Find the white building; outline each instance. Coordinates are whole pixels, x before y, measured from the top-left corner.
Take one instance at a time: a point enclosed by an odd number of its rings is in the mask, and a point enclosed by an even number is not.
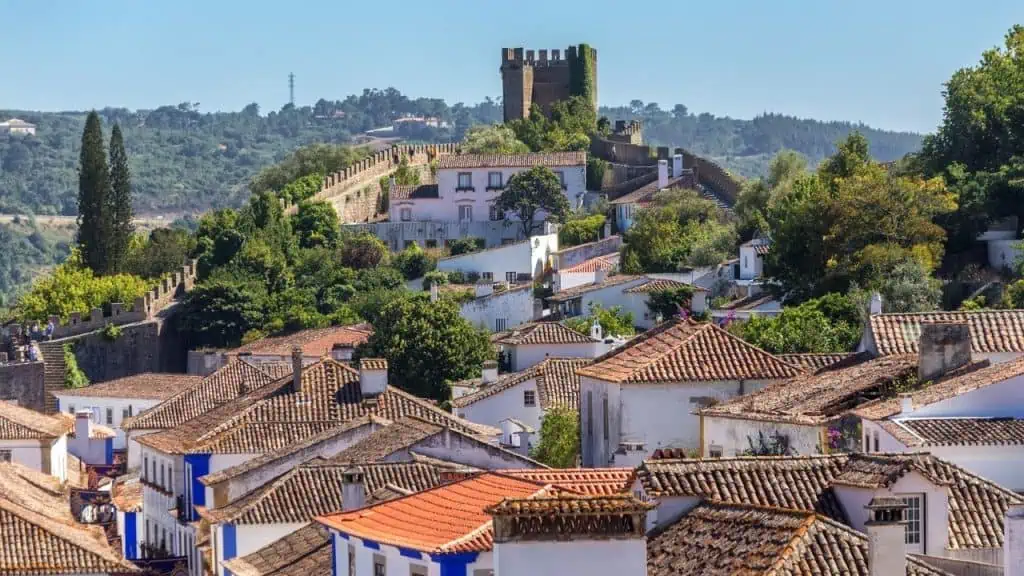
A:
[[[83,388],[58,390],[53,393],[58,402],[58,411],[73,415],[85,410],[90,413],[92,422],[111,428],[117,433],[112,447],[117,450],[127,449],[126,433],[121,429],[122,422],[155,406],[201,381],[202,377],[179,374],[144,373],[136,375],[94,384]]]
[[[639,211],[645,208],[651,203],[658,192],[673,188],[698,189],[696,174],[691,170],[683,168],[683,159],[681,154],[677,154],[672,158],[671,174],[668,160],[663,159],[658,161],[657,176],[655,180],[637,189],[611,201],[616,210],[615,214],[619,232],[624,233],[631,227]]]
[[[753,280],[761,277],[763,270],[764,257],[769,253],[771,245],[771,241],[765,238],[756,238],[740,245],[739,254],[739,262],[740,266],[739,275],[739,280]]]
[[[657,277],[650,275],[620,275],[606,276],[603,271],[597,270],[595,283],[582,285],[560,291],[547,298],[553,313],[563,317],[574,317],[588,314],[594,305],[606,309],[618,306],[624,311],[633,314],[633,325],[645,330],[658,324],[658,315],[648,308],[649,295],[654,292],[670,290],[689,285],[693,291],[690,303],[690,313],[701,314],[707,310],[707,290],[677,280]]]
[[[1022,262],[1024,255],[1022,251],[1022,242],[1018,237],[1017,231],[1018,227],[1018,221],[1016,217],[1011,217],[991,224],[987,231],[978,236],[977,240],[986,243],[987,254],[989,266],[997,270],[1013,269]]]
[[[512,371],[519,372],[526,370],[549,358],[574,358],[589,359],[596,358],[623,344],[624,340],[603,336],[600,325],[592,326],[590,334],[584,335],[558,322],[536,322],[517,326],[493,338],[492,342],[500,347],[502,353],[507,356]]]
[[[24,121],[16,118],[12,118],[8,120],[0,123],[0,134],[23,135],[35,135],[36,131],[36,125]]]
[[[447,272],[460,271],[466,273],[475,273],[480,275],[482,281],[506,281],[514,284],[520,280],[530,281],[543,275],[548,267],[551,254],[559,249],[557,232],[533,237],[528,240],[476,252],[443,258],[438,261],[437,270]]]
[[[1024,310],[939,311],[916,313],[883,313],[884,307],[881,296],[876,293],[871,299],[869,320],[865,323],[863,335],[857,351],[866,351],[873,355],[884,355],[916,353],[922,325],[929,323],[944,323],[967,324],[971,335],[971,353],[974,360],[987,359],[994,363],[1006,362],[1024,355]]]
[[[575,287],[595,283],[598,279],[598,275],[603,273],[606,277],[619,271],[620,252],[595,257],[570,267],[556,270],[553,276],[553,292],[557,293],[563,290],[567,290]]]
[[[588,366],[579,369],[582,460],[584,466],[628,465],[660,448],[680,448],[696,452],[700,449],[700,422],[694,411],[717,402],[758,390],[773,382],[796,376],[801,370],[747,343],[712,324],[677,319],[665,322]]]
[[[460,316],[475,326],[496,332],[504,331],[509,327],[532,321],[540,315],[540,301],[533,296],[533,284],[525,283],[513,286],[503,283],[495,283],[491,281],[482,281],[468,289],[473,291],[473,298],[459,300]],[[436,286],[432,286],[432,298],[436,299],[438,293]]]
[[[92,421],[94,414],[91,410],[77,410],[74,415],[74,424],[73,433],[67,442],[67,451],[84,463],[90,465],[109,465],[114,463],[114,445],[116,434],[112,429]]]
[[[470,421],[502,428],[502,422],[509,419],[524,423],[528,430],[540,431],[543,414],[553,408],[565,408],[575,412],[579,410],[579,377],[576,370],[590,363],[590,358],[561,358],[549,357],[524,371],[502,375],[492,382],[485,381],[475,392],[452,399],[452,409],[457,415]],[[503,437],[503,443],[528,448],[519,443]]]
[[[0,400],[0,463],[5,462],[19,464],[33,470],[54,476],[62,481],[67,480],[68,450],[67,436],[71,429],[71,421],[62,417],[43,414]]]
[[[437,184],[405,187],[392,187],[389,197],[389,218],[391,222],[483,222],[518,218],[512,211],[506,214],[494,208],[494,204],[513,175],[537,166],[547,166],[558,176],[569,205],[574,209],[581,205],[586,183],[586,152],[557,152],[514,155],[459,155],[443,156],[438,159]],[[542,212],[537,219],[545,219]]]

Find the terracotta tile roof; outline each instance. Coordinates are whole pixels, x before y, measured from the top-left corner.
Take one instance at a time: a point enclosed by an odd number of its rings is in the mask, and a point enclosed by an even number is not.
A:
[[[647,575],[652,576],[674,576],[678,574],[699,574],[705,576],[730,576],[744,574],[803,576],[834,574],[869,576],[867,537],[848,527],[824,517],[804,511],[715,503],[703,503],[649,539],[647,545]],[[919,559],[908,556],[906,572],[907,576],[939,576],[947,573],[931,567]]]
[[[352,467],[348,464],[318,460],[296,467],[224,507],[206,511],[210,521],[243,524],[300,523],[310,521],[314,517],[342,510],[344,473]],[[453,467],[421,462],[364,463],[356,467],[363,472],[365,494],[371,495],[384,488],[392,486],[418,493],[440,484],[440,472]]]
[[[615,383],[644,383],[731,380],[766,380],[788,378],[803,373],[800,369],[784,362],[768,353],[745,342],[712,323],[698,323],[691,320],[676,319],[662,323],[639,337],[599,358],[592,364],[579,370],[579,375]]]
[[[347,365],[329,358],[325,358],[303,368],[301,375],[301,392],[297,392],[289,376],[252,391],[173,429],[145,435],[139,438],[139,443],[170,454],[189,453],[239,453],[260,454],[279,449],[340,424],[371,415],[393,421],[406,416],[413,416],[437,424],[447,424],[457,431],[494,437],[501,432],[497,429],[460,419],[427,401],[391,386],[374,399],[364,398],[361,392],[359,373]]]
[[[69,432],[69,426],[66,420],[58,416],[51,416],[4,401],[0,401],[0,440],[41,439],[52,439],[57,438]]]
[[[794,354],[778,354],[777,357],[788,363],[802,368],[810,372],[813,372],[825,368],[842,361],[847,361],[857,356],[857,353],[838,353],[834,354],[822,353],[796,353]]]
[[[586,153],[581,151],[571,152],[533,153],[521,154],[469,154],[442,156],[438,160],[438,170],[445,169],[480,168],[528,168],[538,166],[557,167],[582,166],[586,164]]]
[[[94,384],[83,388],[56,391],[57,396],[80,397],[126,398],[139,399],[166,400],[179,392],[196,384],[201,381],[204,377],[194,375],[162,373],[145,373]]]
[[[885,423],[905,428],[913,440],[910,446],[998,446],[1024,445],[1024,420],[1011,418],[908,418],[888,421]]]
[[[673,289],[685,286],[690,286],[695,292],[708,291],[700,287],[669,279],[659,278],[652,278],[641,284],[627,288],[622,292],[627,293],[649,293]]]
[[[989,365],[984,361],[964,368],[909,394],[913,406],[918,408],[1008,380],[1024,374],[1024,356],[1012,361],[993,365]],[[855,410],[854,414],[870,420],[879,420],[897,415],[902,412],[902,399],[897,397],[877,400],[863,405]]]
[[[770,240],[763,238],[756,238],[742,244],[741,247],[753,247],[756,255],[766,255],[770,252],[771,242]]]
[[[558,322],[534,322],[513,329],[506,335],[495,341],[496,343],[510,345],[538,345],[561,344],[580,344],[598,342],[587,335],[582,334]]]
[[[393,201],[411,199],[439,199],[439,188],[437,184],[420,184],[418,185],[399,185],[392,188],[389,192],[389,199]]]
[[[581,495],[559,494],[557,495],[545,495],[528,498],[515,498],[505,499],[493,506],[489,507],[486,511],[493,516],[541,517],[551,515],[597,515],[645,513],[653,508],[653,504],[640,501],[630,494],[600,495]]]
[[[116,478],[112,488],[112,496],[111,500],[118,510],[124,512],[137,512],[142,510],[143,504],[143,486],[139,479],[137,474]]]
[[[304,330],[285,335],[268,337],[234,349],[229,353],[236,354],[271,355],[275,356],[290,357],[293,347],[298,346],[302,348],[304,357],[319,357],[330,354],[334,346],[345,347],[354,347],[367,341],[373,330],[369,324],[363,324]]]
[[[260,549],[247,555],[229,560],[223,564],[234,576],[325,576],[332,573],[332,562],[330,536],[328,530],[320,524],[312,523],[287,535]]]
[[[555,407],[562,407],[578,410],[579,402],[579,376],[575,373],[578,369],[591,363],[591,359],[577,358],[549,358],[523,371],[503,375],[496,381],[486,385],[481,384],[476,391],[453,399],[450,404],[457,408],[463,408],[531,380],[536,380],[541,409],[547,409]]]
[[[616,253],[600,256],[586,260],[580,263],[570,267],[558,270],[559,273],[588,273],[595,272],[600,270],[609,271],[618,269],[620,260],[620,252]]]
[[[610,204],[644,204],[650,202],[654,197],[663,188],[658,185],[658,179],[655,180],[633,191],[611,201]],[[668,179],[667,184],[663,189],[678,188],[697,189],[697,181],[692,170],[686,170],[678,177]]]
[[[926,453],[910,454],[840,454],[821,456],[770,457],[748,457],[683,460],[651,460],[644,462],[637,472],[647,494],[653,496],[699,496],[715,501],[813,511],[846,524],[846,513],[860,513],[855,511],[844,511],[832,490],[834,486],[844,485],[874,488],[888,486],[907,473],[915,470],[935,485],[946,487],[949,497],[948,540],[950,549],[965,549],[1002,547],[1003,521],[1009,504],[1024,503],[1024,497],[946,461]]]
[[[776,299],[770,294],[759,294],[734,300],[720,306],[718,309],[725,310],[735,310],[740,311],[747,310],[751,310],[769,303]]]
[[[629,491],[636,477],[634,468],[623,468],[588,468],[540,470],[531,469],[508,470],[501,472],[506,475],[531,481],[540,484],[551,485],[580,494],[594,496],[618,494]]]
[[[644,276],[634,275],[618,274],[608,277],[604,282],[586,284],[563,290],[548,297],[548,301],[557,303],[574,299],[580,297],[584,294],[594,291],[639,281],[645,278]]]
[[[182,424],[196,417],[240,396],[245,391],[254,390],[290,373],[293,369],[290,362],[261,363],[257,366],[244,360],[233,360],[223,367],[158,405],[122,422],[121,426],[122,430],[145,430],[168,429]]]
[[[747,457],[681,460],[647,460],[636,472],[648,496],[697,496],[717,501],[813,511],[844,522],[848,519],[841,505],[831,489],[832,481],[841,474],[846,461],[846,456],[800,456],[796,457]]]
[[[737,397],[701,411],[704,416],[794,423],[809,425],[821,424],[841,415],[874,397],[882,395],[895,396],[889,389],[893,387],[893,383],[908,378],[917,378],[917,357],[912,355],[888,356],[845,367],[836,367],[809,374],[802,374],[790,379],[773,383],[762,389],[751,394]]]
[[[363,358],[359,360],[359,370],[386,371],[388,368],[387,360],[382,358]]]
[[[58,480],[16,464],[2,463],[0,467],[0,531],[0,573],[13,575],[38,576],[46,574],[131,573],[140,571],[121,558],[110,546],[101,530],[75,522],[71,514],[67,493],[63,491]]]
[[[328,460],[338,463],[368,463],[377,462],[401,450],[406,449],[427,438],[443,431],[443,427],[429,422],[412,418],[404,418],[374,432]]]
[[[878,314],[870,316],[870,327],[878,352],[884,354],[916,353],[918,348],[921,323],[965,323],[969,326],[972,343],[972,351],[976,354],[999,352],[1024,352],[1024,310],[980,310],[976,311],[933,312],[909,314]]]
[[[545,488],[539,484],[494,473],[486,473],[362,509],[323,516],[317,519],[321,524],[349,535],[385,544],[403,547],[434,554],[488,551],[493,548],[493,531],[490,517],[484,510],[507,498],[525,498],[542,492]]]
[[[484,510],[494,518],[494,538],[496,542],[503,542],[523,540],[561,540],[575,536],[592,538],[623,537],[639,539],[643,536],[648,512],[655,504],[644,502],[629,494],[589,496],[570,494],[552,495],[541,495],[525,498],[508,498]]]

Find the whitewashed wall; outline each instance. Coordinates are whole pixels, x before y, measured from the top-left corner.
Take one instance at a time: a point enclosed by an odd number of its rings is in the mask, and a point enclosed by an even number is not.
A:
[[[534,366],[549,357],[562,358],[595,358],[610,349],[611,345],[600,342],[592,342],[588,343],[527,345],[510,345],[506,347],[509,351],[513,371],[522,371]]]
[[[492,331],[510,328],[534,320],[535,304],[532,288],[514,289],[465,302],[460,307],[460,315],[475,326]],[[503,319],[503,323],[498,322]]]
[[[568,574],[591,574],[595,575],[612,574],[619,576],[645,576],[647,572],[646,538],[612,539],[595,540],[577,539],[558,541],[532,541],[499,543],[494,546],[493,559],[496,576],[562,576]]]
[[[125,432],[119,428],[126,415],[125,411],[131,409],[130,415],[135,415],[160,403],[160,400],[74,396],[62,396],[59,392],[54,394],[58,399],[59,408],[60,412],[69,412],[72,405],[77,410],[91,410],[94,414],[94,421],[114,429],[117,434],[114,443],[114,449],[124,449],[127,444]],[[106,418],[107,408],[111,410],[112,421],[108,422]]]
[[[710,446],[722,447],[722,456],[737,456],[749,449],[751,439],[756,445],[760,432],[767,437],[772,434],[781,434],[789,437],[791,447],[798,455],[810,455],[822,453],[821,438],[821,428],[813,426],[735,418],[705,416],[700,418],[703,428],[703,437],[702,456],[710,457]]]
[[[12,462],[21,464],[31,469],[46,473],[43,463],[43,451],[44,441],[38,440],[24,439],[26,440],[0,440],[0,450],[10,450]]]
[[[518,419],[539,431],[542,413],[537,392],[536,379],[533,378],[489,396],[458,410],[459,415],[473,422],[498,427],[501,421],[507,418]],[[524,395],[525,391],[533,391],[535,400],[535,405],[531,407],[524,406]]]

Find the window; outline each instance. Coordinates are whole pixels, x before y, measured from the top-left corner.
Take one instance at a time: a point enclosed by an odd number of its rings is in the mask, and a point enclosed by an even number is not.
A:
[[[493,272],[481,272],[480,275],[481,280],[487,281],[489,282],[493,282]]]
[[[489,219],[492,221],[499,221],[504,220],[505,215],[503,210],[499,210],[495,205],[491,205],[489,209]]]
[[[131,407],[122,410],[122,421],[130,417],[131,415]]]
[[[870,432],[865,431],[864,436],[864,453],[871,453],[871,441]]]
[[[879,435],[877,431],[875,431],[873,435],[874,445],[874,452],[878,452],[880,451],[879,446]]]
[[[457,189],[472,189],[472,174],[468,172],[459,172],[458,175],[458,182]]]
[[[905,512],[906,516],[905,543],[908,545],[918,545],[922,544],[923,506],[924,494],[917,495],[903,495],[901,497],[908,507]]]
[[[609,439],[609,418],[608,397],[604,396],[602,399],[603,411],[603,434],[606,441]]]
[[[410,576],[427,576],[428,572],[425,566],[410,563],[409,567],[410,569]]]
[[[106,413],[106,424],[109,425],[113,425],[113,408],[108,407],[105,411]]]
[[[515,272],[506,272],[505,279],[508,282],[512,283],[516,282],[517,278],[517,273]]]
[[[385,557],[382,555],[374,554],[373,561],[373,576],[386,576],[386,570]]]
[[[715,445],[711,445],[709,448],[709,456],[712,458],[723,458],[723,450],[722,446]]]
[[[428,239],[427,241],[426,239],[426,248],[430,249],[433,248],[437,248],[437,240]]]
[[[559,180],[560,184],[562,188],[566,188],[565,177],[565,173],[562,171],[555,171],[555,173]]]
[[[68,410],[70,414],[75,414],[75,407],[72,403],[68,406]]]
[[[592,391],[588,390],[586,395],[587,397],[587,433],[588,437],[592,437],[592,424],[593,420],[592,415]]]
[[[749,267],[748,258],[745,254],[743,260],[743,268],[747,268]]]
[[[495,331],[497,332],[504,331],[507,327],[507,318],[495,318]]]
[[[533,390],[525,390],[523,394],[524,402],[524,406],[529,407],[534,407],[536,404],[536,392]]]
[[[165,480],[165,470],[164,465],[161,461],[160,468],[159,485],[164,488]]]
[[[499,189],[503,187],[502,178],[502,172],[488,172],[488,188],[495,189]]]
[[[143,481],[148,481],[149,479],[148,475],[149,465],[148,456],[144,455],[144,462],[142,470]]]
[[[355,576],[355,550],[354,545],[349,544],[348,549],[348,576]]]
[[[460,222],[472,220],[472,206],[465,205],[463,206],[459,206],[459,213],[458,217]]]
[[[0,462],[8,462],[8,463],[12,461],[12,450],[0,450]]]
[[[400,217],[401,221],[411,221],[411,208],[400,208]]]

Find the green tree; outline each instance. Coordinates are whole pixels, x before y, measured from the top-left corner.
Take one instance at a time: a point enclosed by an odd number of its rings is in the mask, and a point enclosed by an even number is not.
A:
[[[105,212],[110,222],[107,257],[112,271],[119,272],[126,270],[129,249],[134,233],[131,176],[121,128],[115,123],[112,130],[110,141],[110,191],[107,197]]]
[[[444,401],[450,398],[449,382],[465,379],[478,374],[484,361],[495,357],[486,332],[478,330],[460,316],[458,307],[447,299],[432,303],[422,297],[396,299],[384,304],[373,324],[375,329],[369,340],[359,351],[359,357],[383,357],[389,361],[389,380],[395,385],[421,397]]]
[[[909,313],[939,310],[941,295],[941,282],[930,275],[920,262],[910,256],[895,263],[871,284],[871,291],[877,291],[882,297],[885,304],[885,311],[895,313]],[[867,301],[866,291],[861,299]]]
[[[38,321],[45,320],[53,314],[65,320],[71,313],[85,314],[96,308],[115,302],[130,305],[134,304],[135,299],[143,296],[150,286],[140,278],[126,274],[116,274],[105,276],[98,276],[90,269],[82,266],[79,262],[77,254],[73,254],[66,262],[56,267],[49,276],[43,276],[36,280],[31,289],[20,297],[15,310],[16,316],[24,321]]]
[[[613,306],[609,308],[604,308],[592,301],[589,308],[589,313],[585,316],[581,316],[565,319],[565,326],[582,334],[589,335],[595,319],[601,327],[603,335],[610,336],[632,336],[635,332],[633,312],[624,311],[621,306]]]
[[[422,277],[435,268],[437,262],[436,258],[431,255],[414,243],[393,257],[392,265],[402,273],[406,280],[410,280]]]
[[[144,238],[140,241],[134,242],[127,258],[127,272],[131,274],[145,278],[158,278],[164,275],[181,269],[195,247],[196,239],[186,231],[181,229],[163,228],[158,228],[151,231],[147,239],[137,234],[134,238]]]
[[[452,256],[476,252],[484,249],[485,239],[477,237],[463,237],[453,239],[448,242],[448,252]]]
[[[570,218],[559,230],[559,244],[560,248],[565,248],[599,240],[607,218],[602,214],[592,214]]]
[[[553,468],[571,468],[576,466],[580,444],[579,423],[579,416],[577,412],[567,408],[556,407],[546,411],[542,417],[539,443],[531,450],[531,457]]]
[[[287,184],[280,190],[279,197],[288,204],[295,204],[311,198],[319,192],[323,185],[323,174],[319,172],[314,172],[297,179]]]
[[[1024,280],[1018,280],[1007,287],[1006,299],[1010,306],[1015,309],[1024,309]]]
[[[311,202],[306,200],[300,202],[296,213],[292,218],[292,230],[297,237],[299,246],[303,248],[324,247],[336,247],[339,238],[340,230],[338,217],[332,205],[324,201]]]
[[[363,233],[343,239],[342,262],[345,266],[356,269],[372,268],[387,263],[389,252],[386,244],[371,234]]]
[[[79,164],[78,221],[77,243],[79,247],[83,264],[99,274],[106,274],[112,270],[109,247],[112,234],[108,198],[110,194],[110,181],[100,118],[94,110],[88,115],[83,133]]]
[[[265,318],[267,295],[265,288],[257,282],[248,279],[223,275],[217,275],[197,284],[183,299],[179,320],[179,328],[191,348],[228,348],[240,345],[243,335],[250,331],[261,327]]]
[[[548,219],[558,222],[564,221],[571,209],[570,205],[563,192],[559,178],[546,166],[538,166],[516,174],[509,178],[505,189],[499,196],[495,202],[496,209],[507,212],[512,211],[517,214],[525,237],[530,237],[541,223],[533,220],[543,212]]]
[[[69,343],[63,345],[63,357],[65,365],[64,382],[65,389],[74,389],[83,388],[89,385],[88,378],[78,365],[73,349],[73,345]]]
[[[689,311],[691,308],[692,299],[694,292],[694,287],[687,285],[681,285],[675,287],[654,291],[648,294],[648,299],[646,305],[652,316],[661,315],[663,319],[668,319],[679,314],[680,309]]]
[[[529,147],[524,143],[516,139],[516,135],[509,127],[502,125],[487,126],[479,125],[471,128],[467,131],[465,139],[462,144],[462,152],[469,154],[524,154],[530,152]]]
[[[727,327],[730,331],[752,344],[772,353],[835,353],[852,351],[859,340],[861,333],[859,313],[852,298],[836,294],[808,301],[798,306],[785,308],[781,314],[775,317],[755,316],[745,322],[733,322]]]
[[[777,153],[768,166],[768,176],[745,182],[737,199],[734,209],[740,220],[739,229],[741,239],[749,240],[758,234],[769,234],[767,214],[772,197],[780,192],[783,187],[791,186],[794,180],[806,172],[807,162],[805,157],[792,150],[784,150]]]

